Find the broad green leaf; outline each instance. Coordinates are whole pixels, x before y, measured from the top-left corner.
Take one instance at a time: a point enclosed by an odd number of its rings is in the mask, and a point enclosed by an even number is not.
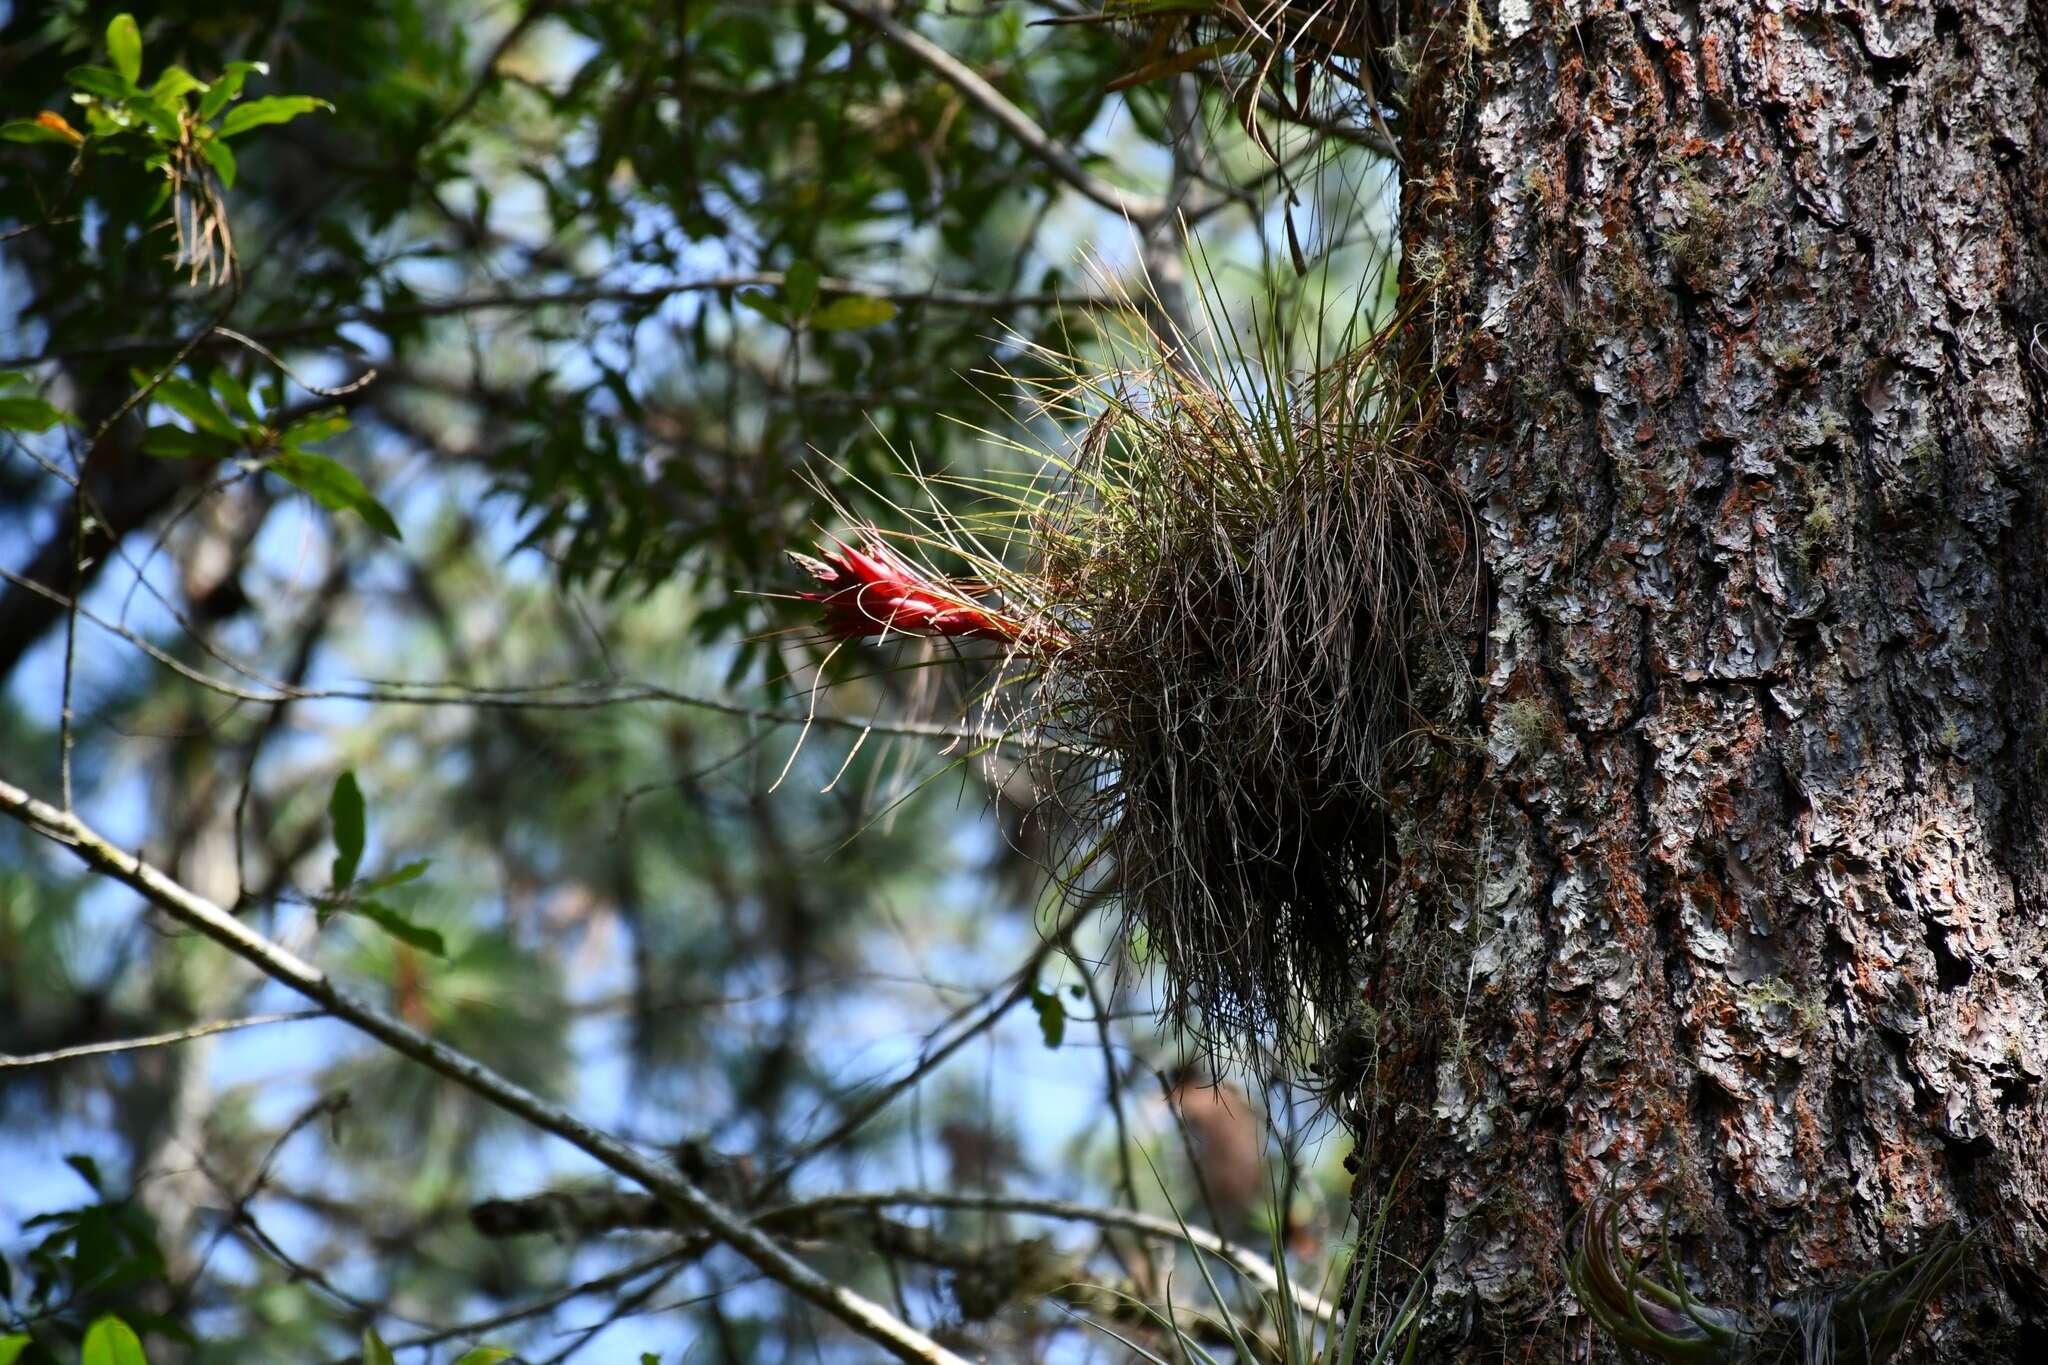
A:
[[[152,396],[157,401],[167,406],[201,430],[237,443],[244,439],[241,430],[220,408],[212,395],[193,380],[173,374],[162,380]]]
[[[208,85],[180,66],[174,64],[167,67],[150,87],[149,94],[154,101],[174,113],[178,112],[178,106],[184,96],[194,91],[205,91]]]
[[[353,884],[364,848],[366,833],[366,812],[362,793],[352,770],[344,770],[335,781],[330,798],[329,811],[336,848],[331,874],[331,883],[337,893]]]
[[[126,12],[115,16],[108,25],[106,32],[107,51],[115,69],[130,86],[140,81],[142,45],[138,26],[133,16]]]
[[[393,1354],[372,1327],[366,1327],[362,1334],[362,1352],[364,1365],[395,1365]]]
[[[895,318],[899,312],[897,306],[889,300],[866,296],[843,296],[828,303],[809,319],[812,329],[821,331],[860,330],[884,324]]]
[[[1056,991],[1044,991],[1034,987],[1030,992],[1032,1004],[1038,1018],[1044,1043],[1047,1048],[1055,1049],[1062,1046],[1067,1018],[1064,1007]]]
[[[12,1365],[32,1341],[31,1337],[25,1334],[13,1334],[0,1338],[0,1365]]]
[[[96,1320],[87,1331],[82,1348],[81,1365],[147,1365],[141,1342],[135,1331],[119,1318],[112,1315],[104,1315]]]
[[[238,447],[238,443],[208,433],[189,431],[173,425],[164,424],[150,427],[144,435],[143,449],[146,453],[163,458],[186,458],[219,459],[231,455]]]
[[[741,290],[736,296],[738,302],[778,324],[787,325],[790,320],[790,314],[781,301],[764,292],[757,290]]]
[[[122,101],[138,93],[133,84],[114,71],[99,67],[86,66],[73,69],[67,73],[67,82],[76,88],[101,99]]]
[[[447,954],[443,938],[438,932],[415,923],[391,907],[374,900],[362,900],[352,904],[349,908],[370,920],[391,937],[439,957],[446,958]]]
[[[13,120],[0,125],[0,139],[20,143],[52,143],[74,146],[83,141],[83,135],[73,128],[59,115],[45,110],[32,120]]]
[[[506,1348],[490,1346],[481,1346],[471,1349],[456,1359],[454,1365],[495,1365],[499,1362],[511,1359],[514,1353]]]
[[[407,864],[394,871],[364,882],[359,889],[364,894],[374,893],[416,880],[430,868],[430,860],[418,860]]]
[[[202,121],[210,121],[229,103],[238,97],[249,74],[267,74],[268,65],[258,62],[238,61],[230,63],[222,75],[209,86],[199,105],[199,116]]]
[[[790,266],[784,276],[783,297],[789,313],[797,317],[802,317],[810,313],[817,300],[820,274],[816,265],[808,261],[799,261]]]
[[[219,124],[219,137],[232,137],[259,126],[286,123],[304,114],[318,110],[331,110],[333,106],[326,101],[311,96],[271,96],[234,107]]]
[[[353,473],[337,462],[324,456],[298,450],[289,450],[274,459],[268,467],[284,479],[305,491],[323,506],[335,511],[352,510],[375,530],[393,540],[401,538],[396,522]]]
[[[199,142],[199,148],[220,179],[223,189],[232,189],[237,175],[236,159],[227,144],[218,138],[208,138]]]
[[[64,420],[64,412],[40,397],[29,395],[15,396],[0,396],[0,429],[33,432],[45,432]]]

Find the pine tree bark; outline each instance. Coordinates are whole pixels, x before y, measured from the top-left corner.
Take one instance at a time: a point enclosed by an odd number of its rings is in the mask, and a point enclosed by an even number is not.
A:
[[[1472,753],[1405,786],[1409,915],[1456,951],[1426,989],[1405,986],[1398,929],[1364,990],[1377,1061],[1350,1114],[1361,1142],[1360,1203],[1379,1198],[1402,1155],[1419,1142],[1397,1206],[1411,1246],[1447,1245],[1435,1267],[1438,1359],[1612,1360],[1561,1281],[1575,1211],[1606,1187],[1625,1197],[1631,1225],[1653,1238],[1665,1217],[1697,1291],[1746,1308],[1894,1262],[1951,1220],[1983,1228],[1974,1258],[1903,1361],[2048,1360],[2048,445],[2048,4],[2002,0],[1406,0],[1394,63],[1406,76],[1403,290],[1427,306],[1451,401],[1441,451],[1474,508],[1489,601],[1472,646],[1482,686]]]

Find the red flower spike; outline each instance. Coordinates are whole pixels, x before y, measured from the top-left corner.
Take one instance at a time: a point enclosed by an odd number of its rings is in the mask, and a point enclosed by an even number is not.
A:
[[[795,594],[799,599],[822,604],[824,628],[831,634],[845,640],[903,634],[985,639],[1027,647],[1041,646],[1046,642],[1024,623],[983,607],[961,586],[928,576],[888,546],[872,528],[861,530],[859,549],[838,540],[822,559],[792,552],[789,556],[822,584],[824,590]]]

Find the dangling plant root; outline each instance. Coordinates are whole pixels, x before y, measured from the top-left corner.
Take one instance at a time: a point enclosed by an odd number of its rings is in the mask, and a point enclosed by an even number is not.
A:
[[[1774,1303],[1768,1313],[1747,1313],[1703,1304],[1691,1296],[1667,1242],[1664,1248],[1667,1280],[1646,1273],[1644,1261],[1626,1250],[1620,1239],[1618,1204],[1597,1196],[1584,1211],[1579,1246],[1566,1270],[1573,1293],[1598,1325],[1619,1343],[1669,1365],[1743,1365],[1748,1362],[1795,1362],[1799,1365],[1882,1365],[1905,1344],[1930,1301],[1953,1281],[1967,1249],[1967,1239],[1945,1232],[1924,1251],[1844,1285],[1809,1291]]]

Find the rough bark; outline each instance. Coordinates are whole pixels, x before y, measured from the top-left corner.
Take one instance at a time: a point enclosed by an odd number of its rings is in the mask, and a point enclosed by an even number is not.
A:
[[[1368,997],[1381,1051],[1350,1118],[1366,1141],[1358,1194],[1372,1200],[1409,1144],[1422,1143],[1399,1208],[1416,1245],[1451,1234],[1435,1289],[1446,1359],[1612,1359],[1561,1286],[1572,1215],[1610,1181],[1649,1236],[1668,1214],[1681,1257],[1712,1300],[1747,1306],[1894,1262],[1949,1220],[1984,1226],[1975,1259],[1906,1360],[2048,1360],[2048,361],[2048,8],[2021,0],[1446,0],[1405,6],[1405,290],[1430,304],[1454,414],[1442,442],[1478,516],[1489,608],[1473,650],[1485,688],[1473,753],[1407,787],[1414,934],[1391,933]],[[1448,948],[1425,988],[1395,958],[1432,929]]]

